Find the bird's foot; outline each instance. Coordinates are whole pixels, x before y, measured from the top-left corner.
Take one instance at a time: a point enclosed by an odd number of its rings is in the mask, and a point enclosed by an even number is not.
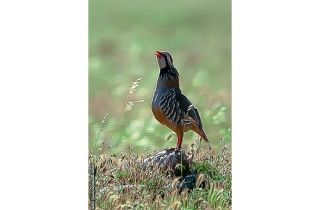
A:
[[[177,146],[175,149],[175,152],[181,151],[182,148]]]

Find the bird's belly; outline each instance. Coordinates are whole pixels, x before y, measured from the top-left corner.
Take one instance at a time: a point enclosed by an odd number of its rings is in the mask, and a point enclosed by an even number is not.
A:
[[[161,109],[157,108],[152,108],[153,113],[156,119],[162,124],[170,128],[171,130],[176,131],[177,131],[178,127],[178,124],[172,123],[163,113]]]
[[[152,110],[153,114],[158,121],[162,124],[165,125],[170,128],[173,129],[172,123],[167,119],[160,107],[160,97],[161,97],[163,93],[162,94],[156,91],[153,96],[152,103]]]

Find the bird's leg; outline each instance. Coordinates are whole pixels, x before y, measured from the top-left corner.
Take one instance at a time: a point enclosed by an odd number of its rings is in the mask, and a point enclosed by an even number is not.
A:
[[[178,141],[177,144],[176,151],[179,150],[181,150],[181,146],[183,138],[183,134],[184,134],[182,130],[181,132],[177,132]]]

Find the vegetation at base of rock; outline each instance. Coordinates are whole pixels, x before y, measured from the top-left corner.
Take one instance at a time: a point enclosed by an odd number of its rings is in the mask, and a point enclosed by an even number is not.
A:
[[[116,154],[109,155],[105,154],[97,154],[94,159],[92,152],[89,152],[89,161],[88,172],[89,185],[88,198],[90,198],[90,191],[91,175],[90,164],[94,163],[96,167],[95,187],[96,197],[96,205],[97,209],[162,209],[166,208],[171,209],[208,209],[212,208],[231,209],[232,205],[232,193],[231,156],[230,149],[226,144],[219,148],[202,149],[199,142],[193,142],[193,154],[190,150],[187,155],[193,155],[193,162],[190,169],[199,174],[195,187],[191,190],[185,189],[179,192],[179,177],[170,172],[170,168],[165,170],[161,167],[155,167],[151,170],[143,169],[143,161],[148,157],[157,153],[157,150],[152,154],[135,154],[131,146],[124,151]]]

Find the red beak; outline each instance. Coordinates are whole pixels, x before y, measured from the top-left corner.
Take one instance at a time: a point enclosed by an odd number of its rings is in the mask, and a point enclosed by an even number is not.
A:
[[[162,56],[161,52],[158,51],[157,50],[155,55],[159,58]]]

